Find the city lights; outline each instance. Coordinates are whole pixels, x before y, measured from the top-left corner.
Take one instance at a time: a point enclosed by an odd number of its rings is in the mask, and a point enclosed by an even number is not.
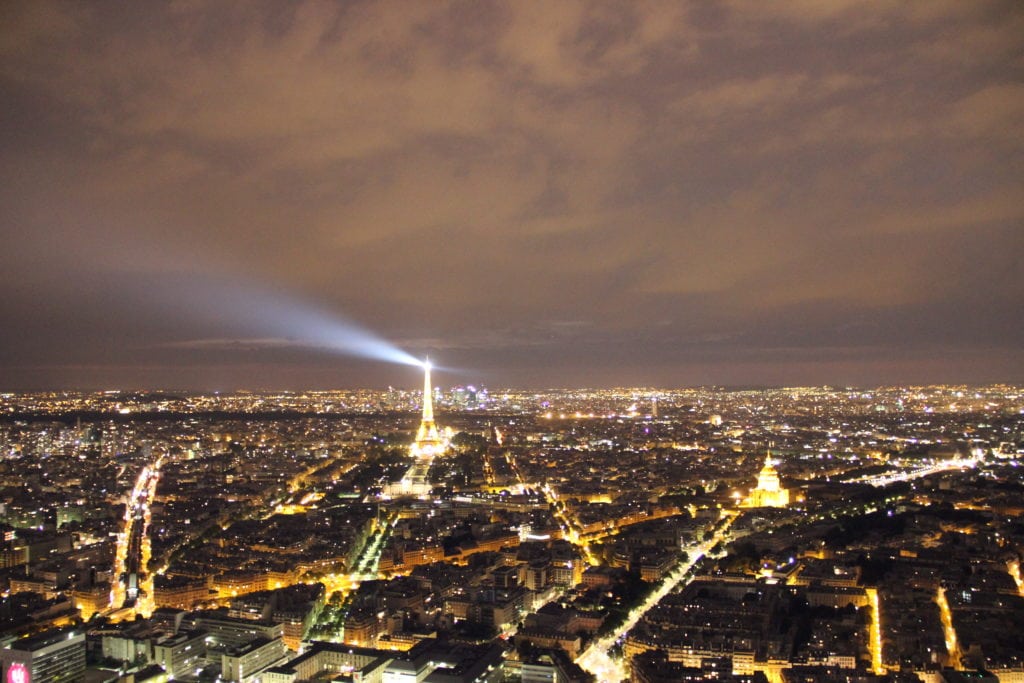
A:
[[[881,612],[877,588],[870,587],[865,590],[868,597],[870,610],[869,647],[871,666],[873,672],[880,675],[886,672],[883,662],[881,618]]]
[[[884,675],[900,662],[934,662],[965,669],[976,661],[960,644],[986,638],[986,662],[994,671],[1012,670],[1017,645],[1001,624],[1022,608],[1017,527],[1005,511],[1017,508],[1017,442],[1010,438],[1024,392],[1002,387],[978,388],[949,407],[955,387],[882,388],[863,393],[826,389],[736,391],[714,388],[658,390],[658,415],[630,415],[629,407],[652,402],[645,390],[570,390],[538,392],[438,386],[425,360],[421,387],[380,391],[207,394],[10,394],[0,397],[0,439],[10,471],[30,472],[24,495],[3,506],[6,556],[16,560],[32,538],[66,548],[14,575],[3,599],[37,609],[42,600],[68,601],[97,639],[142,627],[160,635],[166,608],[183,611],[185,648],[191,631],[215,620],[217,630],[195,666],[213,676],[229,649],[252,642],[265,658],[231,666],[268,666],[303,653],[326,658],[332,647],[365,647],[400,669],[418,651],[451,637],[480,639],[478,658],[497,645],[493,672],[508,671],[536,652],[557,651],[598,680],[618,681],[667,666],[712,666],[781,681],[787,668],[822,666]],[[781,655],[719,646],[753,639],[792,643]],[[268,618],[261,636],[224,635]],[[63,584],[46,568],[68,559]],[[32,627],[73,625],[65,616]],[[900,412],[877,411],[877,406],[900,404]]]
[[[4,2],[0,18],[0,682],[293,683],[340,681],[651,683],[1024,683],[1024,244],[1022,226],[1024,2],[630,2],[326,2]]]

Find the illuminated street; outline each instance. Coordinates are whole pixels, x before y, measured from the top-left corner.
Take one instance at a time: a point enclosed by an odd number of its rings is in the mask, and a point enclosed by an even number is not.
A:
[[[592,566],[597,566],[599,562],[592,552],[588,541],[581,538],[577,531],[579,524],[568,516],[566,505],[559,501],[557,492],[546,483],[539,488],[544,494],[549,504],[553,506],[555,518],[560,522],[563,530],[564,538],[581,549],[588,563]]]
[[[949,654],[948,666],[957,669],[961,668],[961,655],[956,632],[954,627],[950,607],[946,595],[946,590],[941,587],[937,590],[935,600],[940,610],[940,615],[945,638],[946,649]]]
[[[614,632],[594,641],[577,659],[577,663],[585,670],[596,676],[598,680],[610,682],[628,680],[628,674],[626,668],[621,660],[612,658],[608,653],[612,646],[632,628],[646,612],[663,598],[681,585],[694,565],[704,557],[709,550],[724,539],[736,517],[736,513],[727,511],[724,521],[715,532],[712,538],[699,544],[683,549],[687,554],[687,559],[676,567],[661,583],[658,588],[646,600],[631,611],[623,625]]]
[[[527,482],[524,478],[514,456],[511,452],[507,452],[505,456],[510,467],[518,480],[518,486],[520,490],[530,487],[536,488],[544,494],[545,498],[554,511],[554,516],[559,522],[565,539],[581,549],[587,562],[592,566],[596,566],[599,562],[592,552],[588,542],[580,537],[576,530],[578,523],[573,521],[568,515],[564,504],[559,501],[557,492],[547,483],[540,485],[534,485]]]
[[[883,663],[881,626],[881,612],[877,588],[870,587],[865,590],[868,596],[870,613],[869,636],[868,644],[872,671],[877,674],[883,674],[885,670]]]
[[[127,500],[122,531],[118,533],[115,548],[114,571],[115,581],[112,588],[110,610],[119,611],[129,599],[135,600],[131,612],[146,615],[152,612],[152,575],[147,568],[151,555],[151,542],[148,535],[151,518],[151,506],[160,476],[161,456],[150,465],[143,467]],[[134,574],[140,581],[133,594],[129,594],[129,587],[126,582],[130,579],[130,574]]]
[[[375,530],[354,569],[350,574],[350,581],[354,583],[365,580],[372,580],[378,577],[378,568],[382,551],[396,520],[389,516],[383,520]]]
[[[389,534],[393,526],[393,520],[385,520],[374,529],[355,565],[350,572],[343,574],[333,574],[323,577],[320,581],[324,583],[328,593],[339,592],[344,596],[359,586],[362,581],[373,580],[378,578],[377,568],[379,564],[381,554]]]
[[[977,458],[971,458],[961,459],[957,458],[944,462],[939,462],[927,466],[899,472],[867,476],[852,480],[851,483],[863,483],[881,487],[890,485],[899,482],[904,482],[929,476],[946,471],[961,469],[971,469],[977,467]]]

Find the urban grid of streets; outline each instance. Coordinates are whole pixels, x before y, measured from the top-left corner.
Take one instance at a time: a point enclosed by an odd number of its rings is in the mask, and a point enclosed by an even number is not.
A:
[[[1002,386],[973,394],[961,388],[896,389],[873,392],[810,390],[766,392],[717,391],[512,395],[467,404],[464,389],[442,397],[449,418],[468,433],[486,434],[487,445],[468,466],[461,486],[451,488],[440,477],[447,466],[444,455],[436,465],[437,498],[467,497],[489,489],[519,496],[538,494],[559,529],[589,566],[602,566],[608,558],[598,546],[615,541],[632,522],[586,530],[581,516],[593,511],[563,478],[548,475],[537,463],[600,458],[617,449],[633,454],[694,458],[693,463],[736,457],[775,448],[789,482],[805,487],[827,482],[882,489],[952,473],[999,472],[1017,465],[1021,435],[1021,393]],[[368,449],[378,448],[377,458],[394,457],[415,421],[407,411],[416,407],[415,392],[362,393],[358,395],[322,394],[306,397],[260,397],[257,409],[252,396],[125,399],[119,396],[3,397],[7,415],[0,442],[8,459],[30,460],[46,448],[92,457],[116,456],[122,476],[133,467],[138,473],[127,497],[112,556],[110,601],[103,614],[114,620],[153,613],[155,576],[171,569],[180,549],[196,544],[195,535],[168,533],[177,520],[164,517],[154,521],[154,508],[165,514],[175,497],[161,483],[164,470],[201,471],[204,458],[218,459],[233,447],[232,462],[275,451],[273,423],[306,419],[312,435],[306,457],[295,459],[281,486],[250,496],[246,511],[223,507],[202,530],[226,530],[242,518],[270,519],[286,509],[300,513],[317,509],[317,502],[339,481],[354,481],[372,468]],[[745,511],[733,505],[754,484],[749,467],[731,480],[720,469],[714,481],[695,468],[692,480],[669,483],[660,494],[698,491],[692,504],[708,505],[707,493],[730,489],[709,532],[681,548],[680,558],[612,631],[593,638],[575,661],[602,682],[628,679],[628,663],[615,653],[626,635],[666,596],[687,586],[707,556],[737,538],[730,531]],[[361,482],[361,499],[377,508],[354,561],[347,569],[295,577],[300,581],[318,581],[345,600],[365,581],[409,573],[401,568],[379,569],[403,501],[382,500]],[[879,589],[866,588],[870,625],[867,645],[870,671],[885,672]],[[963,666],[956,628],[956,609],[941,586],[934,594],[950,666]],[[114,446],[81,438],[82,414],[114,436]],[[1004,559],[1006,576],[1024,597],[1019,557]],[[224,428],[206,416],[215,405],[228,408],[233,414]],[[175,539],[154,558],[152,532]],[[820,523],[824,514],[809,509],[796,526]],[[148,443],[150,457],[133,457],[133,440]],[[189,435],[175,434],[174,419],[192,423]],[[332,411],[344,411],[345,419],[315,424]],[[378,486],[389,478],[387,466],[375,470]],[[905,502],[919,496],[912,487],[900,494]],[[505,639],[516,636],[515,623],[502,630]],[[331,443],[332,434],[345,436],[342,448]],[[472,468],[480,469],[480,481],[472,484]],[[10,524],[17,505],[5,510]],[[273,415],[286,403],[289,414]],[[77,416],[74,428],[61,421]],[[116,408],[116,421],[103,411]],[[151,420],[165,412],[175,418]],[[606,493],[622,485],[608,483]],[[874,513],[878,505],[859,511]]]
[[[687,578],[692,567],[707,554],[709,550],[724,539],[737,513],[728,510],[710,539],[684,549],[687,559],[676,566],[662,581],[658,589],[630,611],[627,620],[614,632],[592,642],[576,661],[580,666],[603,681],[625,680],[628,676],[621,660],[608,655],[619,639],[627,633],[646,612]],[[159,476],[160,458],[151,465],[144,468],[130,497],[131,504],[126,512],[125,531],[119,535],[117,555],[119,574],[126,574],[128,538],[133,534],[140,535],[139,557],[134,560],[136,566],[146,567],[149,553],[141,551],[150,546],[147,535],[150,517],[149,504],[153,497]],[[376,527],[353,572],[329,575],[323,578],[328,590],[346,594],[363,581],[377,578],[376,568],[391,524],[385,523]],[[944,463],[939,463],[897,474],[859,478],[857,482],[883,486],[898,481],[905,481],[948,470],[974,467],[975,459],[954,459]],[[140,588],[138,602],[134,608],[133,613],[148,616],[152,611],[152,577]],[[570,531],[567,537],[582,549],[592,564],[597,564],[590,553],[589,544]],[[125,602],[126,580],[118,583],[111,603],[116,606]],[[880,670],[880,646],[873,646],[872,657],[876,670]],[[951,630],[949,611],[947,605],[943,611],[943,625],[948,634]],[[553,504],[557,497],[547,485],[535,485],[549,496]],[[955,634],[948,639],[951,653],[955,651]],[[520,490],[531,486],[520,480]],[[873,610],[877,621],[877,605]]]

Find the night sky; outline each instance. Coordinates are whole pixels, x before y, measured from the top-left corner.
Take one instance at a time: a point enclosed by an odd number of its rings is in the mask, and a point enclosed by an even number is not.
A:
[[[1024,3],[1015,0],[659,2],[269,2],[80,3],[4,2],[0,10],[0,390],[418,387],[416,369],[344,353],[350,325],[449,368],[439,380],[496,387],[760,385],[1024,382]]]

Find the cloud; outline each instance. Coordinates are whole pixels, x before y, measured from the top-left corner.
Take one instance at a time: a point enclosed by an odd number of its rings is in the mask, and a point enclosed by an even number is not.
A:
[[[215,350],[244,351],[287,348],[326,348],[321,346],[317,346],[305,341],[280,338],[214,338],[212,339],[193,339],[180,341],[166,342],[158,345],[167,348],[189,350]]]
[[[0,347],[15,364],[74,355],[82,362],[128,354],[153,368],[172,340],[223,340],[228,349],[288,333],[236,329],[205,314],[202,300],[180,297],[170,320],[155,296],[163,277],[259,282],[366,325],[383,336],[468,353],[516,379],[516,365],[536,356],[556,373],[568,356],[608,367],[603,349],[649,348],[650,363],[681,364],[677,349],[727,342],[731,353],[775,364],[772,319],[786,320],[796,341],[841,347],[819,331],[845,329],[842,345],[885,356],[879,327],[924,350],[947,320],[969,317],[975,322],[947,343],[988,349],[990,327],[1002,348],[1020,348],[1020,284],[1008,264],[1020,259],[1022,101],[1015,59],[1024,12],[1013,2],[821,3],[796,1],[777,3],[390,3],[173,3],[156,9],[39,2],[6,6],[0,24],[0,83],[10,95],[0,123],[1,283],[11,295],[0,306],[0,323],[23,332]],[[557,320],[586,320],[586,327],[559,329]]]

